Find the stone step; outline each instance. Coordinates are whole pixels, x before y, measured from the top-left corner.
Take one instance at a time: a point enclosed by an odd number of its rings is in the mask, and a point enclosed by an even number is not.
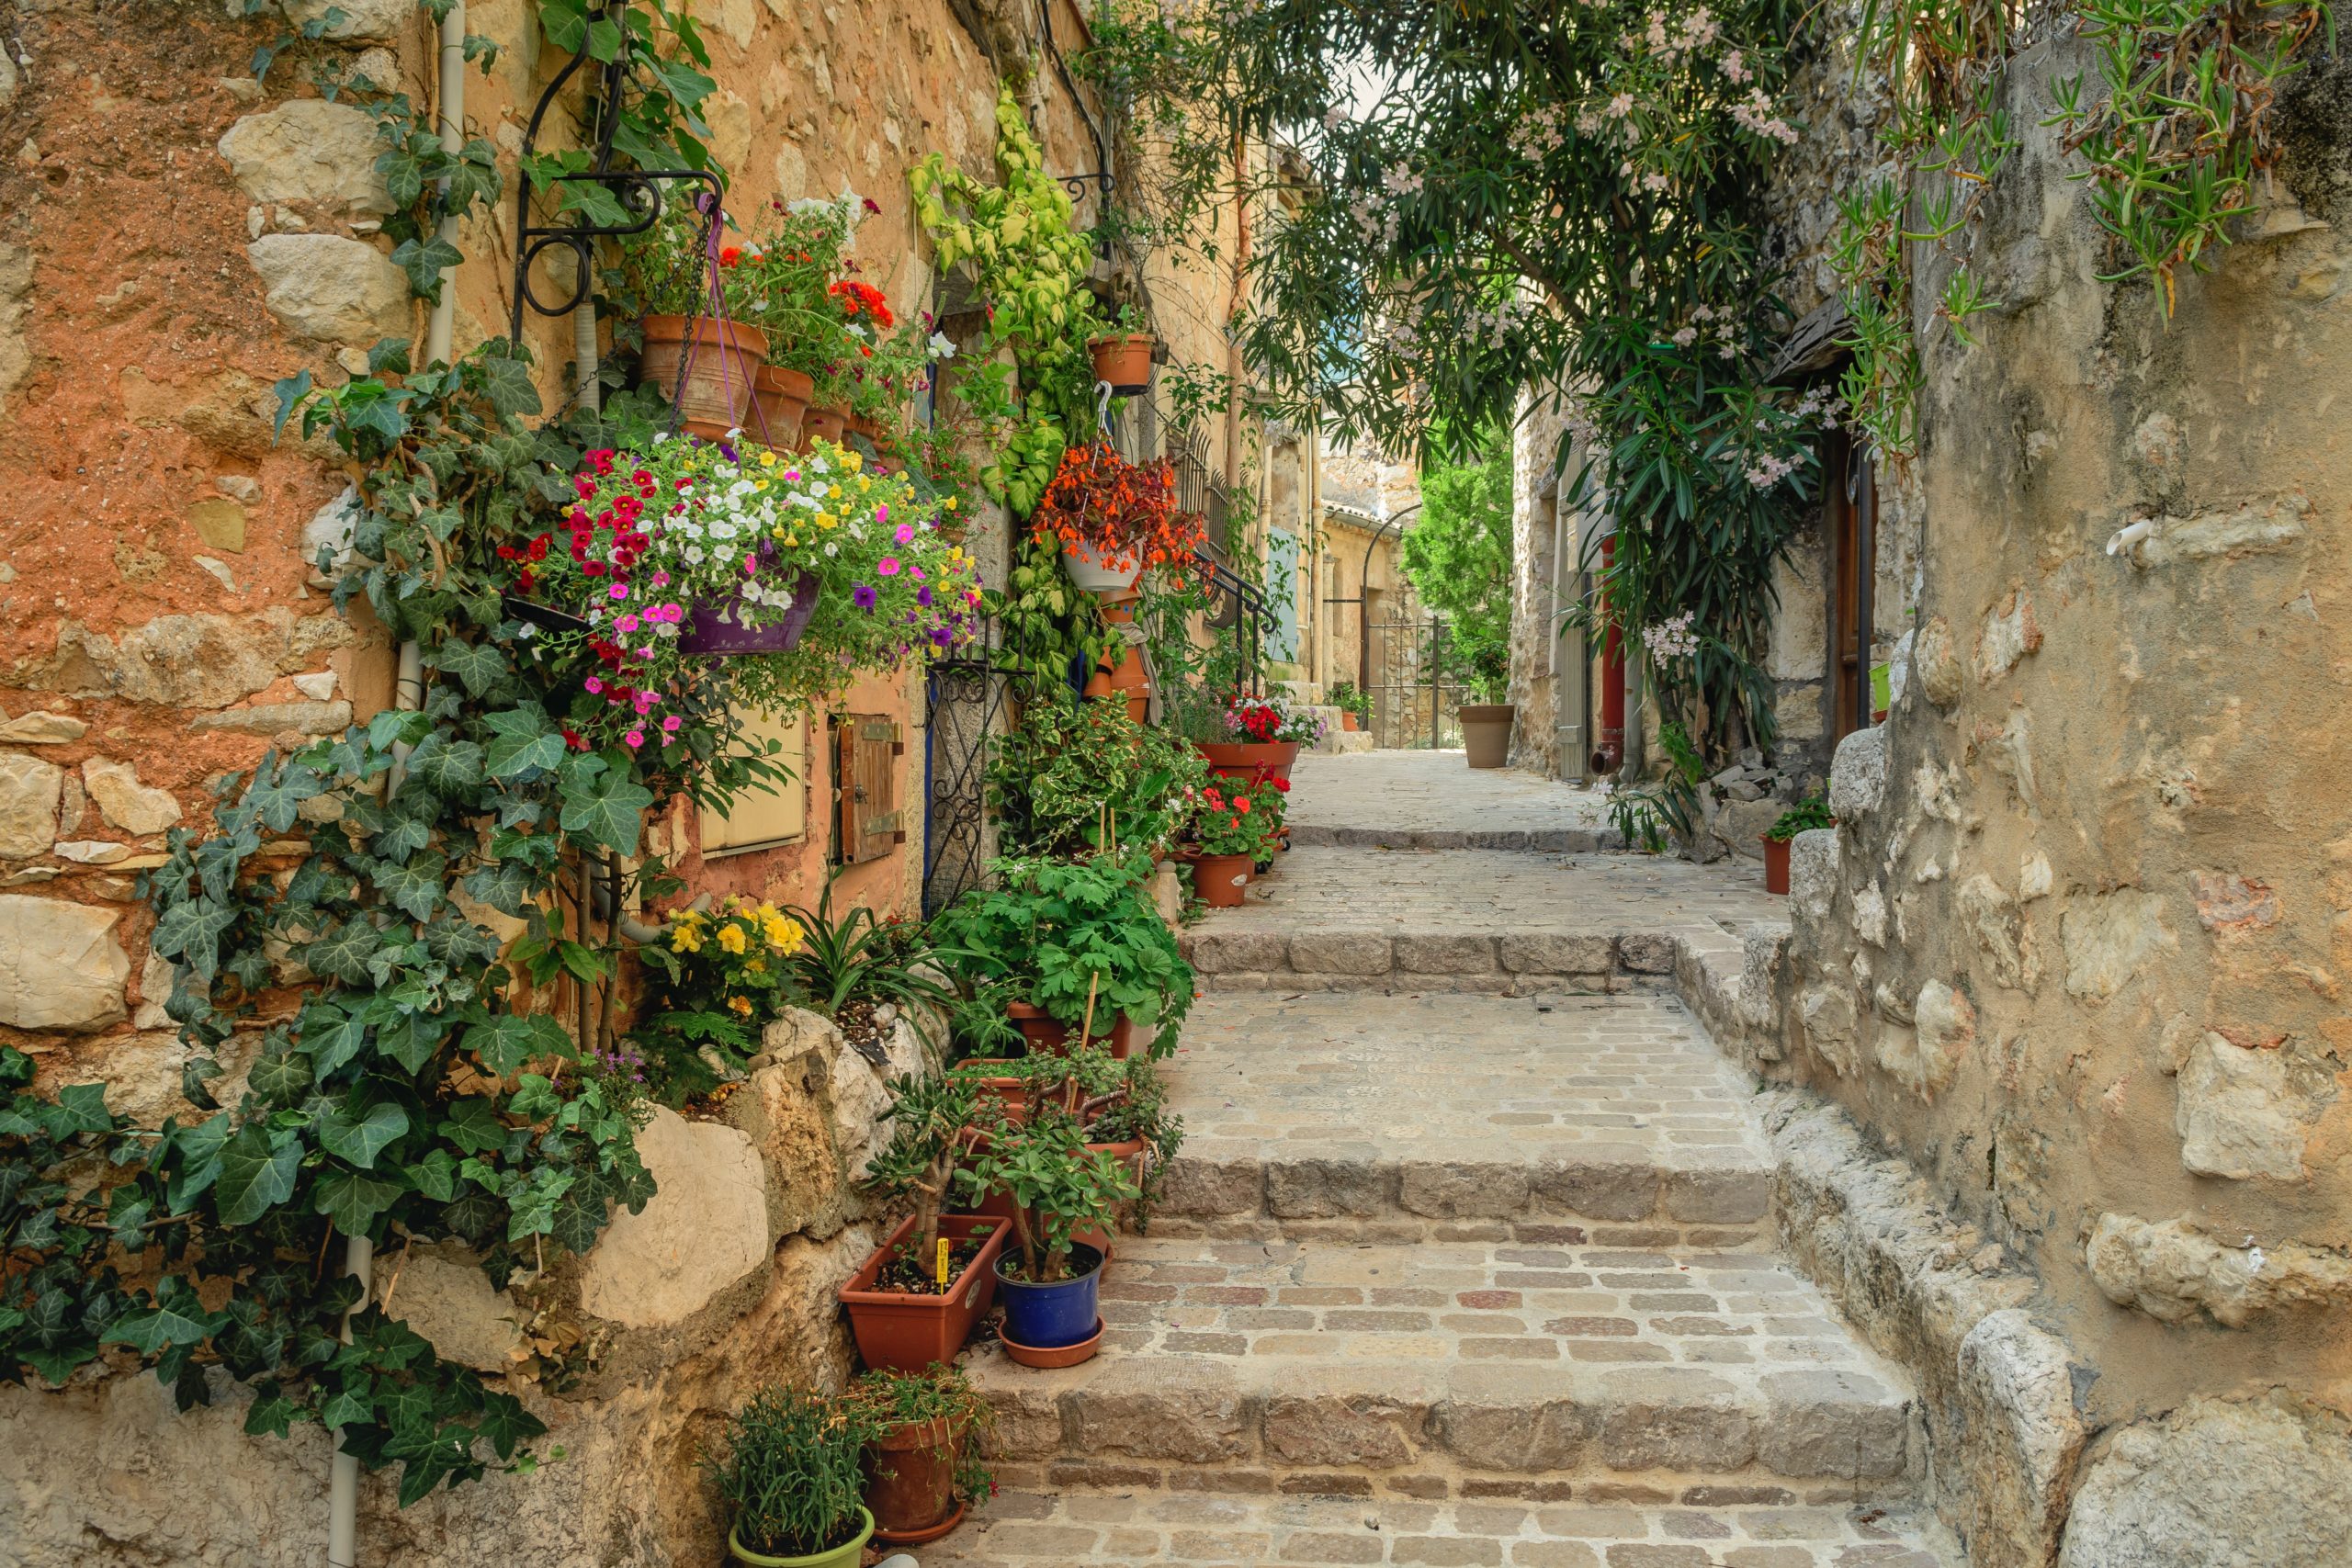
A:
[[[1769,1212],[1772,1159],[1748,1111],[1749,1086],[1715,1054],[1677,1000],[1660,994],[1524,998],[1423,994],[1373,1000],[1353,993],[1214,993],[1196,1003],[1165,1077],[1187,1139],[1165,1177],[1156,1224],[1163,1233],[1229,1237],[1347,1235],[1363,1241],[1466,1240],[1708,1246],[1744,1245]]]
[[[1028,1568],[1032,1565],[1217,1565],[1439,1564],[1533,1568],[1962,1568],[1964,1559],[1933,1520],[1875,1506],[1804,1505],[1781,1489],[1698,1487],[1665,1504],[1497,1497],[1459,1501],[1199,1492],[1179,1485],[1136,1484],[1077,1489],[1007,1485],[973,1520],[921,1553],[924,1568]]]
[[[1213,1242],[1145,1237],[1123,1239],[1102,1279],[1103,1346],[1096,1359],[1064,1371],[1019,1368],[991,1344],[969,1358],[968,1371],[998,1409],[995,1453],[1072,1483],[1159,1483],[1172,1469],[1213,1469],[1242,1486],[1338,1485],[1378,1495],[1476,1495],[1480,1483],[1612,1483],[1668,1502],[1697,1484],[1776,1485],[1810,1498],[1902,1495],[1914,1468],[1914,1402],[1901,1377],[1851,1337],[1818,1292],[1765,1252],[1681,1253],[1577,1246]]]

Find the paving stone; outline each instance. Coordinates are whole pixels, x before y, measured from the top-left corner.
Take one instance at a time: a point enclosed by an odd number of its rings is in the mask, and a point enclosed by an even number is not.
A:
[[[1392,966],[1391,939],[1384,932],[1324,932],[1290,938],[1287,950],[1289,966],[1296,971],[1338,976],[1376,976],[1388,974]]]

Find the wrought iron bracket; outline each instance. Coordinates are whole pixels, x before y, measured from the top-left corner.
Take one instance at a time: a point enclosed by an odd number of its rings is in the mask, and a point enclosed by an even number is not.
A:
[[[560,316],[576,310],[593,291],[595,241],[645,232],[662,216],[664,184],[688,181],[705,186],[715,201],[724,195],[718,175],[708,170],[612,168],[613,145],[618,124],[620,97],[629,79],[628,22],[626,14],[614,18],[623,33],[613,60],[600,64],[594,108],[595,131],[588,167],[555,176],[548,186],[574,182],[605,186],[631,218],[626,224],[595,223],[583,211],[569,222],[534,223],[531,212],[536,187],[529,172],[543,120],[561,92],[592,59],[586,52],[575,54],[540,94],[526,128],[516,179],[514,266],[509,341],[520,347],[526,308],[542,316]],[[530,271],[543,252],[559,247],[571,251],[576,262],[571,291],[559,301],[542,301],[531,288]]]

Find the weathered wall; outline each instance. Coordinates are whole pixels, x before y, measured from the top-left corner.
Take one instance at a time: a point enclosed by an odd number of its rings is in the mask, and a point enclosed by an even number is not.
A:
[[[2025,141],[1990,192],[1972,260],[1997,309],[1971,351],[1933,340],[1916,469],[1920,624],[1891,721],[1840,746],[1830,788],[1840,828],[1800,840],[1793,936],[1771,977],[1785,1062],[1762,1064],[1835,1098],[1917,1165],[1936,1197],[2026,1261],[2040,1284],[2030,1311],[2071,1348],[2087,1448],[2063,1548],[2069,1563],[2333,1561],[2323,1499],[2352,1472],[2343,1414],[2352,1406],[2352,1179],[2346,969],[2352,962],[2352,813],[2344,796],[2352,451],[2341,409],[2352,393],[2352,74],[2340,62],[2299,85],[2285,109],[2287,155],[2272,195],[2209,276],[2185,278],[2169,323],[2145,288],[2102,285],[2106,247],[2044,117],[2050,77],[2081,62],[2038,47],[2009,72],[2010,120]],[[2109,552],[2119,530],[2144,519],[2144,537]]]

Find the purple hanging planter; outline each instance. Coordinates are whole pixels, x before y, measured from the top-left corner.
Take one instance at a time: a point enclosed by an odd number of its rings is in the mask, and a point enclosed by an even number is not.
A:
[[[753,628],[741,624],[745,604],[739,589],[720,600],[697,602],[678,641],[681,653],[718,657],[789,651],[802,638],[816,606],[821,583],[815,573],[803,572],[797,582],[792,600],[780,619]]]

